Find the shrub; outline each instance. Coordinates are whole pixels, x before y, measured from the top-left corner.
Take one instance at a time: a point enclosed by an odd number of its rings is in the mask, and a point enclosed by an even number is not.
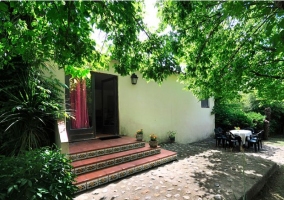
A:
[[[57,149],[52,150],[51,148],[41,148],[41,149],[24,152],[15,157],[0,157],[0,199],[8,200],[9,199],[26,199],[30,200],[35,199],[58,199],[63,200],[72,199],[73,195],[77,188],[73,184],[75,176],[71,171],[72,166],[70,164],[71,161]]]
[[[245,114],[238,105],[234,104],[228,104],[224,103],[216,102],[214,107],[212,111],[212,114],[215,114],[215,127],[221,127],[225,130],[235,129],[233,128],[235,127],[241,127],[241,128],[250,126],[252,122],[251,121]]]
[[[271,108],[271,112],[270,127],[269,125],[270,129],[269,134],[272,135],[282,135],[284,132],[284,103],[282,102],[280,103],[275,103],[268,105],[264,106],[266,107],[270,107]],[[263,109],[264,111],[264,108]]]
[[[250,120],[252,123],[253,124],[249,127],[252,127],[255,131],[259,131],[264,129],[263,125],[264,126],[263,122],[264,124],[264,116],[259,113],[253,112],[249,112],[247,113],[246,114],[246,115]]]
[[[54,126],[52,126],[52,122],[63,113],[60,96],[62,85],[58,80],[52,77],[45,77],[43,71],[39,68],[24,66],[20,66],[24,69],[18,69],[1,70],[0,79],[0,145],[0,154],[9,155],[16,155],[21,151],[47,146],[51,144],[50,136],[48,132],[54,131]]]
[[[215,127],[221,127],[225,130],[229,130],[234,129],[234,127],[246,128],[247,127],[252,127],[255,129],[259,130],[263,129],[263,122],[264,116],[258,113],[252,112],[245,113],[242,109],[241,104],[225,103],[216,102],[211,114],[215,114]]]
[[[270,129],[269,133],[272,135],[283,134],[284,132],[284,102],[282,101],[275,101],[272,99],[265,99],[258,97],[256,92],[252,92],[254,93],[247,94],[243,94],[243,99],[242,101],[244,110],[256,112],[265,115],[264,109],[270,107],[271,109],[271,117],[269,125]],[[263,121],[262,124],[257,128],[263,129]]]
[[[255,112],[259,112],[264,114],[264,109],[268,107],[272,108],[271,109],[271,118],[269,124],[269,130],[270,128],[269,134],[272,135],[280,135],[284,133],[284,103],[282,102],[276,102],[272,103],[262,103],[264,104],[254,109]],[[263,125],[262,128],[263,130]]]
[[[264,128],[265,108],[271,107],[271,113],[269,125],[269,135],[282,135],[284,132],[284,101],[275,101],[272,99],[265,99],[261,98],[257,95],[257,91],[253,91],[252,93],[246,94],[242,94],[242,99],[216,99],[214,108],[212,113],[215,114],[216,123],[216,127],[220,126],[226,129],[230,127],[234,124],[238,124],[242,128],[244,127],[240,124],[250,124],[256,131],[263,130]],[[246,117],[248,121],[242,116],[245,112]],[[242,119],[236,119],[240,117]]]

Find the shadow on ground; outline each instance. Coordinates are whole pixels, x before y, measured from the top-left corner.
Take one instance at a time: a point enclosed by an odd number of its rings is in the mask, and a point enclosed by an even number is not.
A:
[[[263,143],[263,148],[258,152],[254,152],[254,148],[246,149],[241,152],[234,148],[225,150],[224,148],[215,146],[215,141],[212,137],[203,141],[187,144],[169,143],[171,144],[159,144],[162,148],[174,151],[178,153],[178,160],[137,174],[100,187],[77,196],[76,200],[90,199],[109,200],[119,199],[126,200],[152,199],[156,200],[173,199],[198,199],[202,200],[207,199],[221,199],[231,200],[241,199],[245,194],[248,199],[268,200],[284,200],[282,191],[284,178],[283,179],[284,149],[281,145],[281,141],[278,140],[274,142],[271,140]],[[274,181],[267,180],[276,170],[278,165],[282,168],[273,175]],[[254,196],[261,190],[261,196]],[[282,181],[277,177],[282,175]],[[267,182],[266,186],[263,185]]]
[[[283,137],[278,137],[268,138],[270,139],[264,143],[268,146],[272,147],[275,152],[270,158],[271,159],[278,163],[280,167],[278,171],[274,173],[264,186],[257,196],[256,195],[255,199],[262,200],[284,200],[284,149],[284,137],[282,136]]]
[[[215,139],[208,139],[198,142],[187,144],[161,144],[162,148],[163,148],[178,152],[178,159],[182,160],[187,158],[194,157],[198,160],[198,157],[207,157],[209,162],[212,164],[205,167],[203,172],[194,172],[192,176],[199,182],[199,186],[204,188],[206,195],[200,196],[206,199],[210,193],[214,194],[219,193],[226,199],[237,199],[245,194],[247,195],[248,199],[274,200],[284,200],[284,193],[283,189],[284,181],[284,172],[283,168],[284,160],[284,138],[272,138],[268,141],[263,141],[263,148],[258,152],[254,152],[253,148],[246,148],[239,152],[237,148],[227,149],[215,146]],[[209,157],[207,151],[211,151],[211,155]],[[252,198],[258,191],[258,195]],[[216,152],[212,152],[212,150],[216,150]],[[207,175],[211,173],[211,177]],[[216,185],[215,189],[212,185]],[[276,162],[279,165],[275,165]],[[266,182],[267,184],[263,187]]]

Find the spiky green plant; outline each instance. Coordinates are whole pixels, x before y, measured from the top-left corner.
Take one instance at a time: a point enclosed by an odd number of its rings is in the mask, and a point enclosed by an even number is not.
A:
[[[14,80],[9,79],[3,84],[2,82],[0,92],[1,96],[0,101],[0,129],[1,133],[0,138],[1,143],[0,150],[0,154],[15,155],[22,151],[37,148],[43,146],[49,145],[48,128],[53,129],[53,127],[47,127],[47,123],[59,117],[63,111],[60,102],[59,94],[61,85],[56,79],[44,77],[44,73],[40,68],[28,67],[24,70],[16,71],[13,77]],[[6,73],[3,69],[1,73]]]

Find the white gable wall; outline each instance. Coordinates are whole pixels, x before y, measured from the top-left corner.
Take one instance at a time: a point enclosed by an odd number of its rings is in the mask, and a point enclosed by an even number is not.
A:
[[[191,92],[183,90],[183,86],[177,82],[175,76],[170,77],[159,86],[157,83],[153,82],[148,83],[142,79],[142,75],[137,73],[138,77],[139,77],[137,85],[131,85],[130,76],[123,77],[119,76],[118,81],[119,111],[119,115],[120,133],[135,137],[136,131],[141,128],[144,130],[144,140],[148,142],[150,133],[156,134],[161,142],[168,141],[167,131],[173,130],[177,132],[176,141],[180,143],[188,143],[209,137],[213,133],[215,117],[210,113],[214,104],[213,99],[210,99],[210,108],[201,108],[201,102],[193,96]]]

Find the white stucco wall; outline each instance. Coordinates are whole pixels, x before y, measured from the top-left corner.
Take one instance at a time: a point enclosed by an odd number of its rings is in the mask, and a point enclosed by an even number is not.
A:
[[[176,141],[180,143],[188,143],[209,137],[211,135],[215,125],[215,119],[211,112],[214,102],[211,98],[209,102],[210,108],[201,108],[201,102],[193,96],[191,92],[183,90],[183,86],[177,82],[175,76],[170,77],[160,85],[154,82],[147,83],[146,81],[142,79],[142,74],[136,73],[139,77],[137,85],[132,85],[130,81],[130,76],[123,77],[119,76],[118,81],[119,111],[120,133],[135,137],[136,131],[141,128],[144,130],[144,140],[148,142],[150,133],[154,133],[158,136],[160,143],[168,140],[167,131],[173,130],[177,132]]]
[[[66,120],[67,119],[60,119],[55,125],[55,142],[58,148],[60,148],[62,153],[67,154],[69,153],[69,142],[65,124]],[[55,78],[59,80],[62,84],[65,84],[65,74],[64,69],[58,69],[58,66],[52,62],[49,62],[51,63],[47,63],[51,66],[49,69],[51,71],[45,71],[45,76],[49,77],[51,76],[55,76]],[[65,88],[62,87],[61,100],[62,98],[62,109],[64,109],[66,108],[65,103]],[[49,73],[52,72],[52,75]]]
[[[173,130],[177,132],[176,141],[180,143],[189,143],[209,137],[212,133],[215,125],[215,116],[210,114],[214,104],[214,100],[211,98],[209,102],[210,108],[201,108],[201,103],[190,91],[184,90],[182,85],[176,81],[176,77],[173,75],[166,80],[160,85],[154,82],[150,82],[148,83],[143,79],[141,74],[136,73],[139,77],[137,85],[131,85],[130,76],[120,76],[112,71],[108,72],[99,71],[103,73],[117,75],[118,79],[119,128],[120,134],[135,137],[136,131],[142,128],[144,131],[144,140],[148,142],[150,133],[155,133],[158,137],[160,142],[164,142],[168,140],[167,132]],[[64,83],[64,72],[61,70],[56,73],[58,78]]]

